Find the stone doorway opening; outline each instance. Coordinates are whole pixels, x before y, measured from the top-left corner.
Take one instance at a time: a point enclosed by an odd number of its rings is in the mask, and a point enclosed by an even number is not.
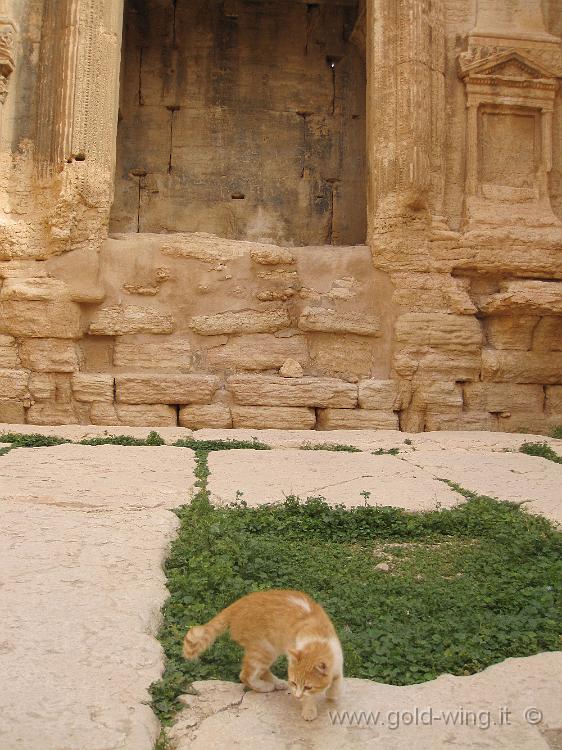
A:
[[[365,60],[357,40],[364,36],[358,0],[325,0],[316,3],[299,0],[127,0],[125,4],[115,192],[110,231],[130,233],[206,232],[228,238],[265,241],[289,245],[351,245],[366,242]]]

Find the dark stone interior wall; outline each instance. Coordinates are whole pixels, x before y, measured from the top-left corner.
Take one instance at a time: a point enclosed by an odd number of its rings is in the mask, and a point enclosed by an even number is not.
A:
[[[238,239],[256,239],[299,245],[364,243],[366,231],[365,162],[365,64],[349,37],[357,17],[357,0],[326,0],[318,4],[292,0],[127,0],[125,13],[116,189],[111,228],[113,232],[158,232],[201,231]]]

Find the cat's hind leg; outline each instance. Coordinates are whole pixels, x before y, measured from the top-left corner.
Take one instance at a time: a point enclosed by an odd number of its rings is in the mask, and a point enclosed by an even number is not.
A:
[[[251,689],[257,692],[271,692],[280,688],[276,688],[276,679],[269,669],[274,659],[271,653],[264,649],[256,648],[246,649],[243,660],[240,675],[241,682]]]
[[[326,692],[326,696],[328,700],[335,701],[339,700],[343,693],[343,678],[340,674],[334,678],[332,683]]]

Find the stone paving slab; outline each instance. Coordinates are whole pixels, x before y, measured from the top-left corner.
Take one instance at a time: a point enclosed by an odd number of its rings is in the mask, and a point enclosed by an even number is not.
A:
[[[550,520],[562,523],[562,465],[540,457],[517,453],[471,453],[465,450],[450,450],[442,452],[418,450],[402,457],[403,461],[431,473],[435,477],[451,480],[466,489],[502,500],[523,503],[528,511],[546,516]]]
[[[414,510],[430,510],[438,506],[451,507],[463,500],[462,496],[424,470],[416,468],[397,457],[386,455],[374,456],[369,453],[352,453],[311,450],[307,451],[287,449],[268,451],[243,450],[214,452],[209,455],[209,487],[212,502],[223,505],[235,502],[237,491],[243,492],[242,497],[250,506],[282,501],[285,496],[294,495],[302,498],[323,496],[330,504],[344,504],[349,507],[360,505],[389,505]],[[370,493],[367,500],[360,492]]]
[[[190,450],[169,448],[65,445],[51,448],[17,449],[0,458],[0,590],[2,613],[0,623],[0,750],[152,750],[159,732],[159,725],[149,706],[148,688],[163,670],[163,656],[155,635],[160,619],[160,610],[167,595],[162,565],[179,521],[168,509],[186,502],[193,484],[193,457]]]
[[[344,698],[337,704],[324,704],[316,721],[307,724],[300,718],[298,704],[289,694],[244,692],[242,686],[220,681],[195,682],[199,696],[184,696],[182,700],[190,707],[181,713],[172,733],[176,750],[221,750],[225,748],[243,748],[247,750],[327,750],[380,748],[386,750],[435,750],[451,746],[458,750],[554,750],[562,737],[562,651],[519,659],[510,659],[469,677],[442,676],[430,682],[401,687],[347,678]],[[329,712],[333,710],[372,714],[370,726],[366,717],[360,726],[339,725],[331,720]],[[543,717],[539,725],[533,725],[531,709],[538,709]],[[410,714],[414,715],[418,708],[418,725],[408,723]],[[501,718],[500,710],[505,707],[510,712]],[[379,724],[374,726],[376,711]]]
[[[3,497],[36,503],[77,505],[84,506],[107,506],[148,508],[155,507],[173,508],[188,502],[193,485],[194,455],[192,450],[161,446],[157,447],[93,446],[65,444],[46,448],[17,448],[0,458],[0,491]]]

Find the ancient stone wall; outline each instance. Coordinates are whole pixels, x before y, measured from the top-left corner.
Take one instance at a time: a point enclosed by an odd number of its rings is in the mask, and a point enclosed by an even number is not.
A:
[[[285,3],[299,19],[309,13],[324,19],[322,38],[352,8],[356,24],[340,43],[366,62],[367,245],[357,244],[365,231],[355,213],[341,213],[357,235],[327,236],[325,219],[307,222],[310,203],[282,209],[283,230],[274,243],[269,228],[248,233],[246,219],[260,204],[233,198],[235,184],[217,173],[217,159],[231,157],[231,147],[187,151],[177,167],[188,184],[193,164],[205,152],[218,190],[249,212],[233,232],[224,224],[211,235],[172,231],[158,220],[157,235],[127,224],[125,233],[108,235],[117,138],[117,84],[120,64],[121,6],[117,0],[14,0],[5,4],[0,45],[0,73],[3,77],[0,197],[0,422],[109,424],[313,428],[485,429],[545,432],[562,423],[562,102],[561,0],[368,0],[364,3]],[[172,121],[197,89],[197,67],[188,68],[193,86],[177,106],[176,74],[166,79],[168,51],[148,66],[154,93],[161,78],[160,100],[151,106]],[[139,163],[142,201],[160,206],[156,213],[190,217],[176,182],[173,211],[165,195],[171,173]],[[278,13],[277,2],[224,2],[205,51],[192,40],[199,57],[223,55],[209,41],[218,28],[250,27],[245,10]],[[314,169],[326,177],[324,155],[345,135],[341,117],[338,124],[316,132]],[[165,128],[144,129],[144,139],[132,135],[133,152],[145,156],[163,144]],[[290,164],[278,176],[280,196],[287,198],[294,186]],[[263,178],[273,197],[274,171],[252,173],[251,186]],[[213,226],[213,200],[195,211]],[[132,94],[126,73],[122,75],[121,102]],[[288,67],[286,84],[295,97],[295,69]],[[199,6],[178,0],[179,17]],[[284,91],[279,64],[272,92]],[[132,181],[121,163],[115,179]],[[115,204],[114,220],[124,205],[124,191]],[[262,37],[255,31],[256,49],[263,59]],[[331,53],[318,44],[322,65]],[[310,79],[305,79],[301,90],[311,96]],[[360,213],[366,205],[362,198],[352,209]],[[286,227],[310,229],[309,237]],[[274,33],[264,19],[266,39]]]

